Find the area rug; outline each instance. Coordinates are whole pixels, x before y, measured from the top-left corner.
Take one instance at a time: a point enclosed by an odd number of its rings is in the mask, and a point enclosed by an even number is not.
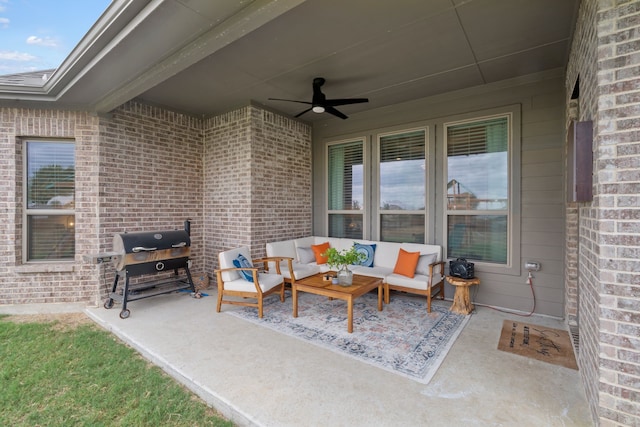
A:
[[[283,304],[276,297],[265,300],[263,320],[257,317],[257,309],[246,307],[236,310],[227,310],[226,313],[305,341],[425,384],[429,382],[470,317],[449,312],[449,304],[443,301],[432,301],[432,313],[426,313],[426,298],[400,294],[393,295],[390,304],[385,304],[381,313],[377,309],[377,296],[373,293],[366,294],[354,301],[353,333],[347,333],[347,303],[341,300],[330,300],[326,297],[300,292],[298,296],[298,318],[292,317],[292,302],[289,296]]]
[[[570,337],[567,331],[536,325],[524,323],[512,320],[504,320],[498,348],[500,350],[573,369],[578,369]]]

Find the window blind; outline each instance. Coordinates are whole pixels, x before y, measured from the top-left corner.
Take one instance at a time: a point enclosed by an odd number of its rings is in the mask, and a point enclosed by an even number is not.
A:
[[[425,159],[425,130],[421,130],[410,132],[384,136],[380,138],[380,156],[381,162],[387,162],[405,160],[412,160]]]
[[[465,124],[456,125],[447,127],[447,155],[451,157],[494,152],[507,151],[508,139],[508,120],[505,116],[501,118],[493,119]]]
[[[362,181],[363,149],[362,141],[354,142],[330,146],[328,153],[328,168],[329,172],[328,181],[329,210],[348,210],[356,208],[354,205],[354,200],[362,199],[362,187],[361,182],[356,183],[354,177]],[[359,172],[359,177],[355,175]]]
[[[30,141],[27,145],[27,171],[28,175],[27,186],[28,208],[57,209],[66,209],[73,208],[73,203],[75,184],[75,167],[74,144],[65,142],[34,142]]]

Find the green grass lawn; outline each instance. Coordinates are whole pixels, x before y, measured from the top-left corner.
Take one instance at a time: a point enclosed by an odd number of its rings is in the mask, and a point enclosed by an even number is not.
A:
[[[225,420],[196,396],[109,333],[89,322],[66,326],[59,322],[17,323],[4,316],[0,320],[0,426],[233,426],[231,422]]]

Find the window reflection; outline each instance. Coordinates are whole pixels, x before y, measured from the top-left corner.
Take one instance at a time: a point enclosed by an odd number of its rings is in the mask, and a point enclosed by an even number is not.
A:
[[[353,215],[349,214],[331,214],[329,217],[329,236],[334,237],[339,237],[359,239],[363,239],[363,219],[362,215],[356,214]]]

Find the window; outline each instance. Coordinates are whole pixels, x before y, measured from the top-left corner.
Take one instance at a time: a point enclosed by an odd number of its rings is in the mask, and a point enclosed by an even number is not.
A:
[[[364,219],[364,148],[364,140],[356,140],[328,145],[328,237],[341,237],[363,239]]]
[[[425,155],[426,139],[426,129],[415,130],[379,136],[379,214],[380,240],[394,242],[408,242],[425,243],[426,173]]]
[[[446,152],[446,217],[447,257],[452,258],[461,257],[494,264],[508,264],[509,242],[511,172],[509,168],[511,119],[510,114],[490,118],[464,122],[445,124]]]
[[[26,248],[25,255],[26,261],[41,261],[73,259],[75,255],[75,216],[74,212],[75,172],[74,143],[66,141],[26,141],[25,152],[26,177],[25,194],[26,205],[25,214],[25,236]]]

